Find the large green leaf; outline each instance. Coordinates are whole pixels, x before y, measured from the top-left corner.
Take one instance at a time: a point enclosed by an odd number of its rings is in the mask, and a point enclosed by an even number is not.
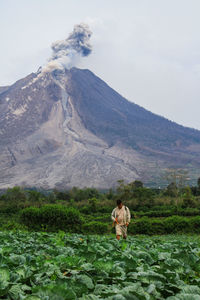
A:
[[[2,296],[6,295],[9,289],[9,282],[7,281],[0,281],[0,296]]]
[[[6,282],[10,280],[10,274],[9,269],[5,268],[0,268],[0,282]]]
[[[87,285],[85,286],[89,289],[93,289],[94,287],[94,285],[92,280],[89,276],[82,274],[84,275],[78,275],[77,278],[79,282],[85,285]]]
[[[13,285],[10,289],[8,293],[10,295],[11,299],[16,300],[20,299],[20,295],[23,295],[24,294],[21,288],[21,284],[16,284],[18,285]]]

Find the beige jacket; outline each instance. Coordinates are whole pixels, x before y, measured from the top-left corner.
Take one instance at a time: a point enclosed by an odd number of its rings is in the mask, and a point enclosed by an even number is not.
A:
[[[123,223],[126,224],[126,223],[130,223],[131,216],[130,211],[128,207],[123,205],[124,206],[120,209],[123,209]],[[118,217],[119,209],[117,206],[116,208],[114,208],[111,215],[111,219],[115,222],[116,218]]]

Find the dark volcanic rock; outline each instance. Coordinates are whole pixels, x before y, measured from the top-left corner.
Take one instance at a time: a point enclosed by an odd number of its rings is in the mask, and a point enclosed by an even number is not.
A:
[[[71,75],[71,79],[69,93],[74,100],[74,104],[86,127],[96,135],[102,138],[112,145],[120,141],[125,144],[137,149],[145,147],[151,147],[156,150],[167,150],[177,148],[177,141],[180,148],[195,143],[200,143],[200,131],[184,127],[152,113],[133,103],[128,101],[111,88],[104,82],[88,70],[80,70],[73,68],[70,73]]]

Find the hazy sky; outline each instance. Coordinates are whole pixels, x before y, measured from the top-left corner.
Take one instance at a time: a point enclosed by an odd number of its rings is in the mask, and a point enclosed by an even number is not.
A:
[[[194,0],[88,0],[0,0],[0,9],[1,13],[0,24],[0,86],[12,84],[17,80],[37,70],[39,66],[44,65],[51,54],[50,44],[57,40],[65,38],[73,29],[74,23],[87,22],[93,32],[92,40],[93,52],[88,58],[83,58],[78,67],[89,69],[104,80],[112,87],[128,99],[154,112],[183,125],[200,129],[200,32],[200,0]]]

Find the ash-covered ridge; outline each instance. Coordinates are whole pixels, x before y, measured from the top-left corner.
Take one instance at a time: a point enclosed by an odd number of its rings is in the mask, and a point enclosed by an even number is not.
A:
[[[0,189],[16,185],[34,186],[46,188],[60,187],[65,188],[75,186],[91,186],[99,188],[108,188],[116,184],[117,180],[122,179],[129,181],[140,179],[146,181],[155,181],[166,167],[185,167],[198,169],[200,165],[200,132],[178,125],[152,113],[126,100],[90,71],[74,68],[70,69],[56,69],[50,72],[44,72],[40,70],[37,74],[33,73],[13,85],[0,90]]]

